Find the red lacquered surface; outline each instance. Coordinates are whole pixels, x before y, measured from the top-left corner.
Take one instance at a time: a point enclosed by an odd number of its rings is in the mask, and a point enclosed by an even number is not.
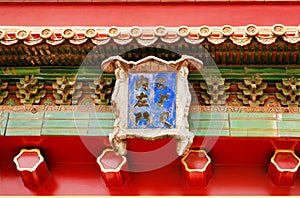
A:
[[[117,155],[112,151],[108,151],[108,153],[107,151],[101,159],[100,158],[100,163],[102,164],[105,169],[114,169],[118,168],[123,161],[123,158],[122,157]]]
[[[274,159],[275,163],[282,169],[293,169],[297,166],[299,162],[294,156],[292,153],[277,153]]]
[[[293,151],[276,151],[274,155],[271,160],[268,171],[268,176],[273,183],[278,186],[291,186],[294,184],[297,174],[297,169],[299,162],[295,155],[294,157]]]
[[[208,160],[205,155],[204,153],[200,152],[201,153],[192,152],[190,153],[189,154],[185,160],[186,164],[188,165],[189,169],[203,169],[207,163],[208,161]]]
[[[0,194],[4,196],[11,195],[104,195],[228,195],[300,195],[300,177],[296,175],[294,186],[290,188],[275,186],[267,176],[267,172],[271,157],[276,149],[290,149],[295,145],[295,150],[296,154],[300,152],[299,138],[237,138],[219,137],[208,154],[212,160],[213,172],[212,177],[206,188],[199,188],[189,187],[185,182],[181,167],[180,159],[176,158],[175,159],[169,158],[168,164],[161,164],[162,160],[176,153],[176,141],[168,139],[164,139],[157,141],[148,141],[132,139],[128,140],[128,149],[137,153],[131,152],[128,158],[129,166],[130,170],[140,170],[146,166],[159,167],[150,171],[136,172],[130,172],[130,176],[124,187],[117,189],[109,189],[102,178],[97,164],[96,159],[101,153],[101,151],[109,145],[107,137],[50,136],[36,137],[2,137],[0,139],[0,183],[1,187]],[[23,147],[37,147],[42,150],[50,172],[51,176],[43,188],[37,191],[30,190],[24,186],[12,160]],[[153,149],[158,149],[164,145],[168,145],[167,149],[163,150],[162,155],[150,155],[152,160],[139,157],[143,156]],[[204,139],[203,137],[196,137],[193,146],[200,146]],[[155,166],[152,164],[160,164],[160,166]]]
[[[183,165],[183,169],[182,169],[185,175],[185,178],[189,186],[199,187],[203,187],[207,186],[208,183],[212,176],[212,168],[211,161],[204,150],[189,150],[186,155],[186,156],[183,157],[181,161]]]
[[[18,155],[14,158],[14,162],[16,163],[17,168],[16,168],[20,175],[24,184],[27,188],[34,189],[36,190],[40,188],[45,184],[48,179],[50,175],[46,164],[38,149],[22,149]]]
[[[74,3],[59,4],[53,3],[40,4],[36,3],[26,4],[19,3],[15,4],[4,3],[0,4],[1,26],[110,26],[114,25],[119,26],[155,26],[160,25],[177,27],[183,25],[191,26],[210,25],[215,25],[222,26],[226,24],[237,26],[251,24],[271,26],[274,24],[279,23],[286,25],[299,25],[299,18],[300,6],[298,2],[294,3],[273,3],[269,2],[264,4],[259,3],[239,3],[235,4],[229,3],[198,4],[190,3],[180,3],[176,4],[172,3],[157,4],[153,3],[143,4],[118,4],[114,3],[102,4],[97,4],[81,3],[74,5]],[[41,9],[43,14],[41,16]]]
[[[24,152],[17,160],[20,168],[28,168],[28,169],[32,168],[38,163],[40,159],[37,153],[35,152]]]

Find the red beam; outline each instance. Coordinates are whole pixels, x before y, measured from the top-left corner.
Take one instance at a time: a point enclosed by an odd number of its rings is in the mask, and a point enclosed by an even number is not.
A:
[[[269,4],[265,3],[249,4],[193,4],[170,4],[166,3],[162,4],[87,4],[82,3],[72,4],[55,3],[51,4],[33,3],[34,4],[24,3],[0,3],[0,25],[3,26],[110,26],[114,25],[119,26],[155,26],[159,25],[170,26],[176,26],[185,25],[189,26],[212,25],[221,25],[228,24],[236,26],[249,24],[264,25],[272,25],[276,23],[280,23],[286,25],[299,25],[300,4],[294,4],[275,3]]]

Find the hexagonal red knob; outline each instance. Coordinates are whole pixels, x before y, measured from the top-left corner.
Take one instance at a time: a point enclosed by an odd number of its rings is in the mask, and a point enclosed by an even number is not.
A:
[[[127,160],[125,156],[121,156],[116,154],[113,149],[107,147],[97,159],[97,162],[100,168],[102,178],[103,178],[105,182],[107,187],[122,187],[125,183],[128,177],[128,175]]]
[[[212,169],[211,160],[207,154],[205,150],[189,150],[186,154],[181,160],[184,174],[187,182],[190,186],[196,186],[203,187],[207,186],[208,183],[212,175]]]
[[[24,184],[26,187],[34,189],[42,187],[44,184],[48,179],[50,175],[46,164],[44,160],[44,158],[41,154],[39,149],[22,149],[16,157],[15,155],[14,161],[16,165],[16,167],[20,174]]]
[[[271,159],[269,166],[268,172],[268,176],[272,181],[275,185],[282,186],[292,186],[294,183],[295,178],[297,173],[297,171],[300,165],[300,160],[298,156],[291,150],[276,150],[275,153]]]

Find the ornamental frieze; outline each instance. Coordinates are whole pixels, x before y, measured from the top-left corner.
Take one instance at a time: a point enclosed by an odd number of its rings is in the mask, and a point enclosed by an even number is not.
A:
[[[173,43],[178,41],[182,37],[191,43],[200,43],[205,39],[212,43],[217,45],[223,43],[229,38],[235,45],[243,46],[248,44],[255,38],[260,43],[269,45],[274,42],[278,38],[282,37],[287,42],[294,43],[299,41],[299,26],[285,26],[280,24],[276,24],[272,26],[258,26],[251,24],[244,26],[232,26],[228,25],[220,26],[208,26],[204,25],[199,27],[189,27],[185,26],[175,27],[166,27],[162,26],[152,27],[139,27],[135,26],[131,27],[117,27],[113,26],[109,27],[30,27],[0,27],[0,43],[3,45],[11,45],[20,42],[30,46],[39,44],[45,42],[51,45],[57,45],[61,44],[66,40],[75,45],[81,45],[89,40],[96,45],[103,45],[111,40],[121,45],[127,44],[135,40],[143,46],[148,46],[159,39],[167,43]]]

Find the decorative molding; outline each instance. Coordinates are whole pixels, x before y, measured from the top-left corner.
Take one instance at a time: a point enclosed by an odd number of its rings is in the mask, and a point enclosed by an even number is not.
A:
[[[4,105],[0,105],[0,112],[16,112],[14,113],[23,112],[32,112],[30,113],[45,112],[89,112],[94,113],[92,112],[107,113],[115,113],[112,105],[107,106],[101,105],[102,106],[96,105],[98,106],[92,105],[83,105],[61,106],[56,106],[34,105],[22,105],[16,106]],[[289,114],[296,114],[300,113],[300,107],[270,107],[262,106],[264,107],[254,106],[201,106],[195,105],[190,107],[190,113],[266,113]]]
[[[66,40],[75,45],[80,45],[86,42],[90,39],[95,45],[104,45],[112,39],[117,44],[122,45],[130,43],[135,39],[139,43],[144,46],[148,46],[156,42],[160,38],[163,42],[170,43],[176,43],[181,37],[194,40],[192,43],[199,43],[203,42],[205,38],[210,42],[214,44],[220,44],[225,42],[229,38],[235,44],[241,46],[247,45],[255,38],[260,43],[267,45],[269,45],[276,41],[277,38],[282,38],[287,42],[293,44],[300,41],[300,36],[298,26],[285,26],[281,24],[276,24],[272,26],[256,26],[251,24],[246,26],[237,26],[233,27],[229,25],[219,26],[211,26],[189,27],[185,26],[175,27],[165,27],[161,26],[153,27],[139,27],[135,26],[131,27],[117,27],[113,26],[109,27],[40,27],[0,27],[0,43],[4,45],[11,45],[20,42],[22,42],[27,45],[36,45],[41,43],[44,41],[51,45],[58,45]]]

